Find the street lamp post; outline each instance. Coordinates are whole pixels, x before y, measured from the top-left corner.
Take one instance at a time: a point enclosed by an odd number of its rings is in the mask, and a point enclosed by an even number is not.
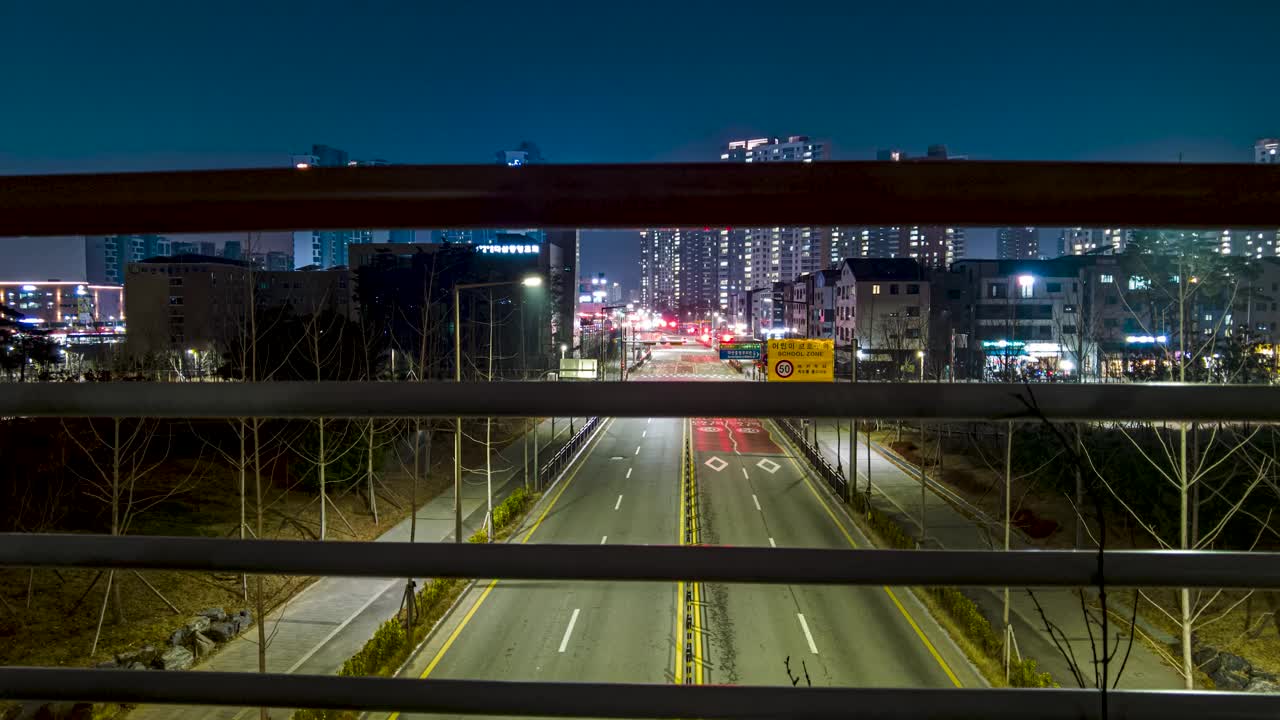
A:
[[[453,292],[454,317],[455,369],[455,382],[461,382],[461,355],[460,291],[468,289],[489,288],[519,284],[528,287],[537,287],[542,285],[542,277],[530,276],[517,281],[503,281],[483,283],[455,284]],[[461,543],[463,539],[461,502],[462,472],[461,456],[462,452],[462,419],[459,415],[455,420],[454,447],[454,487],[455,543]],[[492,521],[492,497],[491,474],[486,478],[487,496],[487,509],[486,524],[488,528],[487,535],[491,543],[493,534]],[[411,511],[416,513],[416,508]]]

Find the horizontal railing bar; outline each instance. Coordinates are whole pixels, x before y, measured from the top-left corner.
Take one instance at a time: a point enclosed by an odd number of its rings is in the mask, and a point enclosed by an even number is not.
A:
[[[1070,587],[1097,585],[1097,553],[1080,551],[843,550],[833,549],[537,544],[374,543],[167,537],[37,534],[0,534],[0,566],[186,570],[207,572],[359,577],[452,577],[560,580],[658,581],[694,580],[741,583]],[[1107,585],[1129,587],[1236,587],[1280,590],[1280,553],[1253,552],[1108,551],[1105,564]]]
[[[1075,689],[956,689],[791,687],[578,683],[348,677],[187,671],[155,672],[20,667],[0,669],[0,698],[67,699],[100,702],[299,708],[525,716],[634,718],[834,718],[917,719],[922,718],[1075,720],[1101,717],[1099,691]],[[1110,718],[1165,720],[1228,720],[1276,717],[1280,710],[1280,695],[1184,691],[1110,691],[1107,700]]]
[[[1280,227],[1280,174],[1270,167],[1239,164],[1198,165],[1117,163],[965,162],[854,162],[739,164],[555,165],[510,168],[497,166],[402,166],[367,168],[262,169],[185,172],[0,177],[0,235],[35,235],[161,232],[211,232],[369,227],[617,227],[761,225],[1008,225],[1130,227]]]
[[[0,383],[0,416],[221,418],[236,417],[312,418],[321,417],[557,417],[845,417],[969,421],[1037,420],[1032,404],[1051,420],[1186,421],[1280,422],[1280,387],[1158,384],[831,383],[739,384],[729,393],[722,383],[676,382],[596,382],[585,393],[553,382],[504,383],[499,393],[486,383],[351,382],[322,383]]]

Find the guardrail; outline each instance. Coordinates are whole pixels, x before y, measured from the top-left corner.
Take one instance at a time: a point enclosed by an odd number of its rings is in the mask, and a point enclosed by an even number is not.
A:
[[[840,498],[849,498],[848,482],[842,473],[830,465],[822,453],[805,438],[801,429],[795,425],[790,418],[778,419],[777,423],[792,442],[797,446],[816,473]]]
[[[553,454],[552,458],[538,469],[534,487],[541,489],[545,486],[544,481],[556,478],[571,463],[577,452],[600,424],[602,418],[598,416],[588,418],[583,424],[565,444]]]

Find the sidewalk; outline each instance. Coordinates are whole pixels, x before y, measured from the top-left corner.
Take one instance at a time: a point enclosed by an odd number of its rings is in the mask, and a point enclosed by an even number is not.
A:
[[[1003,548],[1003,534],[988,533],[982,523],[963,514],[930,487],[922,494],[918,470],[873,441],[870,468],[873,506],[895,519],[907,531],[919,537],[923,521],[928,547],[944,549],[995,550]],[[1010,619],[1014,629],[1015,644],[1023,655],[1032,657],[1064,687],[1076,687],[1067,663],[1049,636],[1031,597],[1024,589],[1010,588]],[[1093,682],[1093,652],[1077,594],[1068,589],[1041,589],[1034,592],[1047,617],[1067,634],[1071,651],[1088,684]],[[1181,676],[1138,638],[1133,644],[1119,687],[1126,689],[1179,689],[1184,685]],[[978,604],[997,632],[1002,625],[1003,588],[965,588],[965,593]],[[1121,620],[1114,610],[1110,622],[1112,650],[1116,647],[1118,632],[1120,649],[1110,666],[1113,680],[1124,656],[1129,639],[1127,618]],[[867,438],[864,432],[858,436],[856,491],[865,493],[868,471]],[[830,421],[822,423],[818,432],[819,446],[832,465],[836,465],[836,430]],[[848,477],[848,422],[841,429],[840,458]],[[1010,542],[1010,550],[1033,550],[1014,533]],[[1122,603],[1132,602],[1129,592],[1113,591]],[[1093,623],[1093,636],[1099,638],[1099,626]],[[1172,639],[1160,636],[1158,643]]]
[[[343,663],[370,639],[378,627],[400,610],[405,578],[349,578],[325,577],[306,588],[287,603],[267,615],[268,638],[267,669],[271,672],[314,674],[336,674]],[[417,510],[416,540],[420,542],[441,542],[453,540],[454,518],[454,499],[452,486]],[[257,672],[257,628],[250,629],[193,669],[202,671]],[[256,710],[250,708],[148,705],[132,710],[130,720],[159,720],[178,717],[199,720],[229,720],[256,717]],[[494,505],[523,482],[524,441],[519,437],[494,456]],[[464,475],[462,491],[463,532],[467,537],[483,524],[486,504],[485,478],[483,472]],[[538,425],[539,463],[543,465],[562,444],[570,438],[567,418],[556,418],[554,445],[549,418]],[[375,542],[408,542],[411,518],[406,518],[382,534]],[[572,424],[577,431],[585,419],[577,417]],[[284,710],[275,710],[272,717],[286,717]]]

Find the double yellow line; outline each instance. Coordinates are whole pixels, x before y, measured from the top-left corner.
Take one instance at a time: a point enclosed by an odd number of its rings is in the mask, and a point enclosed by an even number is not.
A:
[[[677,586],[677,621],[675,651],[675,684],[704,684],[704,660],[701,613],[702,603],[702,583],[678,581]],[[689,422],[686,418],[682,425],[681,479],[678,526],[678,541],[681,545],[694,546],[700,544],[700,533],[695,465],[689,435]]]

